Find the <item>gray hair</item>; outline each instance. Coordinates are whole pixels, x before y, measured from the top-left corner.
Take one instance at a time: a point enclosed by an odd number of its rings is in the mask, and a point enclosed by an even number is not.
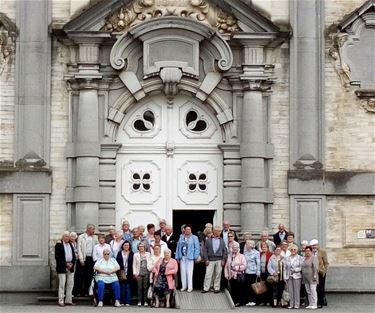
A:
[[[96,228],[97,227],[93,224],[87,224],[86,229],[92,228]]]
[[[63,232],[61,237],[63,238],[65,236],[69,236],[70,238],[70,232],[69,231],[65,231]]]
[[[69,236],[70,235],[71,238],[73,236],[76,240],[78,236],[76,232],[70,232]]]
[[[103,256],[105,252],[107,252],[111,253],[111,250],[108,248],[104,248],[103,251]]]
[[[171,250],[169,248],[165,248],[167,249],[164,249],[164,254],[167,253],[171,254]]]
[[[215,226],[213,229],[213,231],[217,230],[215,231],[221,231],[222,229],[223,228],[219,226]]]
[[[269,235],[268,231],[265,230],[261,232],[261,236],[267,236],[268,238]]]
[[[239,248],[240,246],[238,242],[234,241],[232,244],[232,249],[235,248]]]

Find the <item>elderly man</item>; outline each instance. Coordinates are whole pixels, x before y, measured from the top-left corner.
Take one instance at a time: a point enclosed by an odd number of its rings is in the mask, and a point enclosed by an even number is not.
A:
[[[235,234],[234,230],[230,229],[230,225],[229,221],[225,220],[223,222],[223,230],[221,232],[220,237],[223,238],[225,244],[228,249],[228,234],[230,231],[233,232],[234,236],[234,241],[238,242],[238,239],[236,233]]]
[[[57,242],[55,246],[56,271],[58,275],[59,282],[58,297],[58,304],[61,306],[68,305],[72,305],[72,292],[74,280],[74,267],[76,259],[74,250],[73,246],[70,242],[70,231],[65,231],[62,237],[62,241]]]
[[[273,236],[273,240],[276,246],[280,245],[282,241],[287,239],[287,234],[288,234],[285,228],[284,224],[281,224],[281,222],[278,226],[278,232],[276,232]]]
[[[77,246],[79,262],[77,264],[77,272],[75,278],[75,288],[77,288],[77,294],[88,295],[88,290],[91,284],[93,276],[93,270],[94,264],[93,257],[93,253],[95,245],[99,243],[97,236],[95,234],[95,225],[91,224],[88,224],[85,233],[79,235],[78,240]]]
[[[318,272],[319,280],[317,288],[318,302],[317,301],[318,307],[318,308],[322,308],[323,305],[326,305],[325,292],[325,284],[326,276],[328,269],[329,265],[326,251],[322,249],[318,246],[319,243],[317,239],[314,239],[310,241],[310,245],[312,248],[312,252],[315,257],[317,257],[319,263],[319,267]]]
[[[171,257],[174,258],[175,258],[176,249],[177,247],[177,243],[179,239],[179,235],[178,233],[174,233],[173,230],[172,226],[168,225],[166,225],[165,229],[165,233],[162,237],[161,239],[166,243],[168,247],[171,251]]]
[[[130,225],[129,221],[125,220],[122,223],[122,237],[124,241],[131,241],[132,239],[132,233],[130,229]]]
[[[225,264],[227,257],[227,249],[224,242],[223,238],[220,237],[221,227],[217,226],[213,228],[213,236],[207,239],[204,246],[203,253],[203,257],[206,263],[206,272],[204,282],[204,287],[202,293],[207,293],[211,285],[212,279],[214,282],[214,292],[216,293],[220,292],[220,283],[222,270]]]
[[[156,231],[160,232],[161,236],[163,237],[165,234],[165,229],[167,224],[165,219],[160,219],[159,222],[159,229]]]
[[[114,225],[110,225],[108,229],[108,233],[105,237],[105,243],[109,244],[114,238],[115,240],[114,236],[115,238],[116,229]],[[102,254],[101,255],[102,257]]]
[[[261,251],[261,246],[263,242],[266,243],[270,252],[273,252],[276,246],[275,243],[270,240],[269,239],[269,235],[267,231],[262,231],[260,235],[260,239],[257,243],[256,248],[260,253]]]

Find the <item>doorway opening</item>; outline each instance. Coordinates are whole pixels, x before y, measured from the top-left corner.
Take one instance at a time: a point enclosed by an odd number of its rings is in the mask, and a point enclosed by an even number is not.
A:
[[[177,233],[181,233],[181,225],[186,224],[190,224],[192,227],[192,231],[194,235],[199,231],[203,232],[206,223],[213,223],[214,215],[216,211],[214,210],[173,210],[173,231]]]

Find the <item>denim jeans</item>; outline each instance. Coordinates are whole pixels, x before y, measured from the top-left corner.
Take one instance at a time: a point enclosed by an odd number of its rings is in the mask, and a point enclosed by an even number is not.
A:
[[[120,283],[121,300],[121,304],[131,304],[131,283],[128,279],[127,281]]]
[[[105,285],[107,284],[100,280],[98,282],[97,280],[98,294],[98,301],[103,301]],[[118,281],[115,281],[110,284],[112,288],[115,298],[115,300],[120,300],[120,286]]]

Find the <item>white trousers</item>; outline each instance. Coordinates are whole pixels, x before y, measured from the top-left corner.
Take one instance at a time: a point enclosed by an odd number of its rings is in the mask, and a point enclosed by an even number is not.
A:
[[[204,285],[203,289],[206,291],[210,290],[212,279],[213,281],[214,289],[216,290],[220,290],[220,286],[222,269],[221,260],[216,260],[218,261],[209,261],[209,263],[206,267],[206,272],[204,281]]]
[[[183,256],[180,262],[181,277],[182,289],[187,289],[185,288],[192,290],[193,288],[193,274],[194,264],[194,260],[190,260]]]
[[[58,274],[59,282],[58,296],[59,300],[64,300],[65,297],[65,302],[70,303],[72,303],[72,291],[74,283],[74,273],[67,271],[67,273],[60,273]]]
[[[312,284],[305,283],[305,287],[308,298],[309,304],[309,306],[313,306],[316,307],[317,305],[317,292],[316,287],[317,289],[317,285],[316,283]]]

